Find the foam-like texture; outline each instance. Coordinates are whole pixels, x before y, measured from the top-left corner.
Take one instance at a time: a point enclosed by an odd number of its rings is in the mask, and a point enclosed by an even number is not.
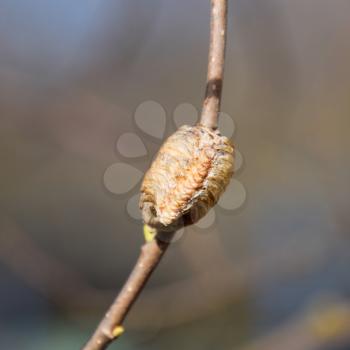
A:
[[[233,173],[234,163],[234,147],[227,137],[220,135],[219,131],[214,131],[201,125],[191,126],[184,125],[180,128],[164,142],[150,168],[145,175],[141,188],[140,207],[142,211],[144,221],[147,225],[158,228],[174,228],[195,223],[207,213],[216,203],[228,184]]]

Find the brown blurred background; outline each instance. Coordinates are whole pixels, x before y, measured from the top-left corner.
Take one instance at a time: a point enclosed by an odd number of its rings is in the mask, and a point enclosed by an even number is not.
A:
[[[127,331],[111,349],[266,349],[350,349],[349,204],[350,51],[350,2],[346,0],[295,1],[291,0],[231,0],[229,4],[229,30],[222,110],[232,116],[236,125],[235,141],[244,157],[245,165],[237,176],[249,194],[244,206],[234,213],[218,211],[216,225],[202,232],[190,228],[183,238],[174,243],[125,324]],[[178,103],[188,102],[200,109],[205,83],[209,28],[209,1],[202,1],[52,0],[0,0],[0,152],[1,158],[0,189],[0,349],[78,349],[89,335],[127,276],[142,244],[141,224],[128,218],[125,209],[126,196],[121,198],[106,191],[102,179],[106,168],[120,159],[115,150],[116,140],[123,132],[135,132],[134,111],[141,102],[154,99],[165,108],[169,122]],[[153,155],[160,144],[148,139],[147,149]],[[135,160],[133,164],[144,171],[150,162]]]

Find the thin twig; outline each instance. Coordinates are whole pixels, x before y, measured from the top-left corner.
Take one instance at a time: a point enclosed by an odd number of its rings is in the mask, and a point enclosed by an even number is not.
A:
[[[108,345],[122,333],[123,329],[121,325],[131,307],[144,287],[149,278],[161,259],[169,245],[169,243],[157,238],[143,245],[141,249],[141,253],[131,274],[117,297],[107,312],[91,338],[82,350],[99,350],[106,349]]]
[[[120,335],[123,330],[122,323],[133,304],[143,289],[147,281],[163,256],[169,244],[157,238],[142,247],[140,256],[128,280],[101,322],[93,335],[82,350],[101,350],[106,349],[109,344]],[[217,122],[220,105],[222,85],[226,34],[227,10],[227,0],[211,0],[211,27],[208,68],[206,93],[202,111],[201,124],[213,129],[217,128]]]
[[[206,90],[200,123],[203,125],[213,129],[217,129],[218,117],[220,107],[223,81],[224,64],[226,40],[227,12],[227,0],[211,0],[211,20],[210,41]]]

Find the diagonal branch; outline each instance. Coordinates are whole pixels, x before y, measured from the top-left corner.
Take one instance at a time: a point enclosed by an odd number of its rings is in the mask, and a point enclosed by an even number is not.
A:
[[[157,234],[156,238],[142,247],[140,256],[129,278],[99,325],[93,335],[82,350],[102,350],[107,348],[107,346],[123,332],[122,323],[153,272],[170,244],[160,239],[161,232]],[[226,37],[227,7],[227,0],[211,0],[211,28],[209,54],[208,71],[206,92],[200,124],[213,129],[217,129],[217,122],[220,105],[223,75],[224,58]]]
[[[98,326],[95,332],[89,341],[82,350],[99,350],[106,349],[108,345],[122,333],[123,329],[121,325],[138,296],[140,294],[149,278],[161,259],[169,245],[169,243],[159,239],[160,238],[156,238],[150,242],[142,246],[140,255],[133,270],[121,291],[111,306]]]

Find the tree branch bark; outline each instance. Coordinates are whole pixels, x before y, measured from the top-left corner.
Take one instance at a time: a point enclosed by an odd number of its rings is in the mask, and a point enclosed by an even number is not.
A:
[[[169,242],[166,242],[158,237],[142,246],[140,255],[132,272],[119,294],[105,315],[91,338],[82,350],[101,350],[106,349],[111,342],[120,336],[123,331],[122,324],[129,311],[144,287],[147,281],[157,266],[169,245]],[[168,238],[171,238],[171,234],[167,231]]]
[[[161,231],[152,242],[147,243],[142,247],[140,256],[132,272],[124,286],[95,331],[93,335],[82,350],[103,350],[123,332],[122,324],[129,311],[144,287],[147,281],[157,266],[169,245],[169,241],[165,242],[160,238]],[[211,19],[210,40],[208,69],[206,91],[200,124],[216,130],[221,97],[226,37],[227,7],[227,0],[211,0]],[[169,232],[167,234],[169,238]]]
[[[208,65],[206,89],[205,97],[203,105],[200,123],[203,125],[213,129],[217,129],[218,117],[220,107],[223,83],[224,63],[226,42],[227,12],[227,0],[211,0],[210,46],[209,49]]]

